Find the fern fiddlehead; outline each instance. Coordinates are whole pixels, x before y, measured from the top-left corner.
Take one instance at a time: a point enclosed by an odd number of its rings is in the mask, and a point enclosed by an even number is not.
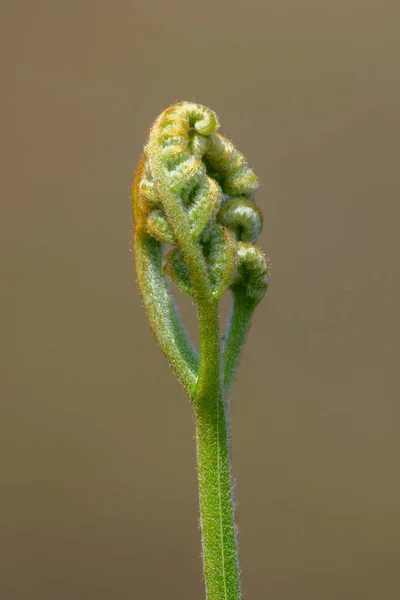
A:
[[[134,253],[139,290],[154,333],[173,370],[192,400],[196,419],[197,455],[204,572],[208,600],[237,600],[241,597],[232,493],[226,398],[235,375],[253,311],[265,294],[269,280],[269,264],[262,251],[254,245],[262,229],[262,216],[253,199],[259,183],[242,154],[224,137],[217,132],[219,125],[214,111],[197,104],[184,102],[169,107],[158,118],[152,127],[135,177],[133,191]],[[183,327],[167,282],[168,279],[183,292],[193,297],[196,304],[200,331],[200,354],[194,349]],[[233,294],[233,306],[224,346],[220,348],[218,301],[228,288]]]

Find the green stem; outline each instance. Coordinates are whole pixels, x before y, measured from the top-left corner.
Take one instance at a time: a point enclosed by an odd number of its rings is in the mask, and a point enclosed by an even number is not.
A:
[[[225,407],[222,385],[218,319],[218,305],[214,302],[199,302],[198,308],[201,340],[201,356],[199,372],[199,383],[194,398],[196,421],[197,461],[204,572],[207,600],[241,600],[240,584],[240,576],[238,562],[230,461],[230,449],[228,423]]]
[[[235,377],[251,321],[254,310],[254,306],[248,303],[239,292],[235,291],[233,294],[233,305],[222,355],[223,371],[223,385],[224,395],[228,396]]]
[[[203,407],[197,411],[196,423],[197,453],[200,511],[200,519],[202,534],[203,560],[207,600],[237,600],[241,599],[239,572],[236,543],[236,530],[234,520],[229,442],[226,417],[224,403],[221,395],[216,394],[210,396]]]

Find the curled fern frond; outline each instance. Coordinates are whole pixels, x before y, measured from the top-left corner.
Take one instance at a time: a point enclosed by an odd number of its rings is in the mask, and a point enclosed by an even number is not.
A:
[[[207,299],[211,302],[220,298],[229,287],[252,306],[258,303],[266,290],[268,279],[268,264],[261,250],[248,247],[256,242],[262,227],[262,216],[253,199],[259,182],[243,156],[228,139],[217,132],[219,125],[217,117],[212,110],[194,103],[185,102],[169,107],[158,117],[151,130],[137,174],[134,190],[135,252],[138,269],[138,282],[151,323],[155,323],[153,302],[148,297],[147,271],[156,268],[167,276],[181,291],[194,297]],[[196,354],[188,341],[184,341],[182,331],[171,347],[171,340],[167,339],[168,321],[176,321],[176,310],[169,305],[164,328],[153,327],[161,345],[181,380],[195,374]],[[142,251],[146,244],[163,253],[159,245],[168,244],[174,248],[162,258]],[[168,291],[159,275],[156,287],[151,287],[151,294],[165,296]],[[189,357],[188,370],[181,360],[182,356]]]
[[[269,281],[269,263],[261,250],[255,244],[261,232],[263,221],[261,213],[254,200],[258,185],[257,178],[244,157],[229,140],[218,132],[219,124],[214,111],[195,103],[183,102],[167,108],[157,119],[152,127],[135,177],[133,189],[134,249],[138,285],[151,326],[163,352],[192,401],[196,417],[198,470],[204,569],[208,600],[240,600],[241,596],[237,556],[230,469],[227,406],[226,400],[236,372],[254,309],[264,297]],[[173,297],[170,283],[191,297],[196,304],[200,331],[200,353],[194,349],[181,322]],[[233,296],[232,312],[221,349],[218,302],[229,288]]]

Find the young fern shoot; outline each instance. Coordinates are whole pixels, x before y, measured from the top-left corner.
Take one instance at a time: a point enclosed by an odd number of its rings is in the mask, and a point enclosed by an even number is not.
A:
[[[192,401],[196,424],[197,462],[204,575],[207,600],[238,600],[242,598],[238,560],[230,462],[230,448],[226,400],[236,372],[254,309],[264,296],[269,282],[269,264],[261,250],[254,245],[261,231],[262,216],[254,201],[258,180],[243,156],[228,139],[217,133],[219,125],[216,113],[205,107],[191,102],[182,102],[166,109],[157,119],[151,129],[135,178],[133,189],[134,250],[138,287],[154,334],[171,367]],[[200,333],[200,351],[198,355],[189,340],[178,313],[168,283],[168,279],[184,293],[190,295],[196,304]],[[220,342],[219,313],[219,300],[229,288],[233,296],[232,311],[223,347]]]

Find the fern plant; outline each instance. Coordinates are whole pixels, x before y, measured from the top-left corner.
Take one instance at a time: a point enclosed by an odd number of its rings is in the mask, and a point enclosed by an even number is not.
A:
[[[261,231],[262,216],[254,201],[258,180],[243,156],[228,139],[217,133],[219,125],[216,113],[205,107],[191,102],[182,102],[166,109],[157,119],[151,129],[135,178],[133,189],[134,250],[138,287],[154,334],[171,367],[190,398],[195,415],[202,552],[207,600],[238,600],[242,597],[238,559],[231,472],[228,409],[227,399],[238,365],[254,309],[264,296],[269,282],[269,263],[260,249],[254,245]],[[171,290],[171,282],[179,289],[193,298],[196,305],[200,332],[200,352],[194,349],[182,324]],[[219,320],[219,300],[229,288],[233,298],[231,315],[222,345]]]

